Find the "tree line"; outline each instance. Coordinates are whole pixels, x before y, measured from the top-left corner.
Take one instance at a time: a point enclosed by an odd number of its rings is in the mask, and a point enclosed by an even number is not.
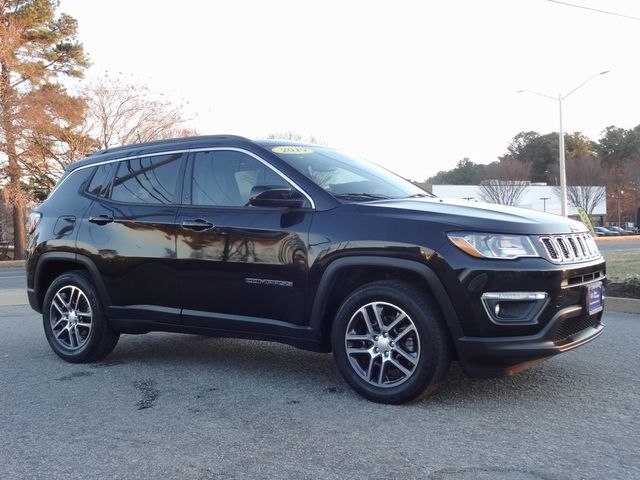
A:
[[[589,214],[604,198],[604,191],[600,187],[606,187],[608,213],[619,214],[623,220],[634,221],[636,208],[640,207],[640,125],[630,129],[609,126],[602,133],[599,139],[595,141],[578,132],[565,134],[565,148],[568,201],[575,206],[584,208]],[[544,134],[531,131],[518,133],[510,142],[505,153],[492,163],[484,164],[475,163],[468,158],[461,159],[453,169],[439,172],[425,181],[427,188],[434,184],[480,185],[485,199],[497,203],[515,205],[529,182],[542,182],[552,185],[559,185],[559,134],[555,132]]]
[[[152,93],[147,87],[120,75],[114,77],[107,75],[91,83],[81,80],[90,64],[82,44],[77,37],[78,24],[74,18],[58,11],[58,0],[0,0],[0,173],[0,185],[4,210],[0,216],[11,216],[11,223],[0,227],[12,231],[12,238],[4,238],[14,244],[14,258],[21,259],[24,254],[26,209],[30,202],[42,200],[53,187],[67,165],[95,151],[118,145],[173,137],[193,133],[184,127],[185,119],[180,105],[175,105]]]

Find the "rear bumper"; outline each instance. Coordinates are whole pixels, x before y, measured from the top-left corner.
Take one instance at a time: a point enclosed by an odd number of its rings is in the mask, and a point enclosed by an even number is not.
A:
[[[561,310],[551,319],[543,330],[534,335],[503,337],[463,337],[458,339],[457,346],[458,354],[462,369],[470,376],[479,377],[486,377],[509,376],[544,360],[554,355],[574,349],[596,338],[603,332],[604,326],[601,322],[603,311],[590,315],[586,315],[584,307],[575,305]]]

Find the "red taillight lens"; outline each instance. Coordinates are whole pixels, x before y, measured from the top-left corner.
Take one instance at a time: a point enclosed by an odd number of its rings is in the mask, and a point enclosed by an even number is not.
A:
[[[28,234],[32,234],[41,220],[42,216],[40,213],[36,212],[32,212],[29,216],[27,227],[27,232]]]

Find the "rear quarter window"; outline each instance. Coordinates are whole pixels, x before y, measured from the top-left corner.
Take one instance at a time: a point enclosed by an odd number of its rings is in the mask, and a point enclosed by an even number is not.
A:
[[[91,180],[87,188],[87,193],[97,196],[101,196],[105,193],[111,178],[111,174],[113,165],[112,163],[100,165],[94,168],[94,172]]]

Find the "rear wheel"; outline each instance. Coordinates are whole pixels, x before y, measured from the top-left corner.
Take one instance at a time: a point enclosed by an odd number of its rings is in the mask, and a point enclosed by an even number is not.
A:
[[[54,280],[47,291],[43,307],[43,325],[46,337],[51,347],[56,354],[68,362],[79,363],[96,361],[108,355],[115,347],[120,335],[110,327],[99,302],[96,290],[89,278],[82,271],[73,271],[61,275]]]
[[[404,403],[424,394],[433,392],[446,373],[450,364],[450,351],[446,333],[438,313],[425,293],[407,283],[398,281],[382,281],[366,285],[353,292],[344,302],[337,313],[332,330],[332,347],[339,371],[350,386],[364,397],[380,403]]]

